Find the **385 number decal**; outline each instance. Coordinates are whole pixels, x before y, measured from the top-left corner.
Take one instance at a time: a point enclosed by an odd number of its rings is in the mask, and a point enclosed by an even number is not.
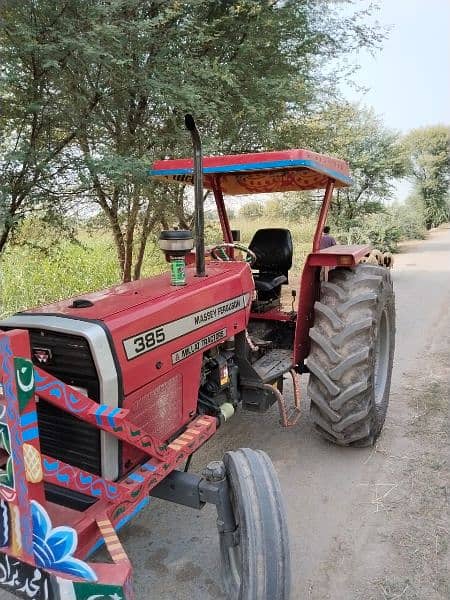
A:
[[[140,332],[123,340],[122,342],[126,357],[129,361],[142,356],[146,353],[152,351],[161,346],[184,336],[241,311],[247,307],[250,301],[250,294],[241,294],[241,295],[231,298],[217,304],[207,306],[202,309],[179,318],[175,320],[162,323],[145,331]]]
[[[134,345],[134,349],[137,354],[150,350],[156,346],[163,343],[165,340],[165,335],[163,327],[150,331],[145,334],[135,337],[133,341]]]

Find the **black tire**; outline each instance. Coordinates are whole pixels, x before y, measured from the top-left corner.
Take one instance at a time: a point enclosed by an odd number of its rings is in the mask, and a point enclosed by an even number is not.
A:
[[[311,348],[307,363],[310,372],[308,394],[311,401],[311,417],[316,429],[324,438],[339,445],[372,446],[382,430],[388,408],[395,339],[395,313],[394,294],[390,273],[385,267],[361,264],[352,268],[339,268],[331,270],[327,282],[322,282],[320,300],[315,303],[314,325],[310,332]]]
[[[279,481],[271,461],[263,451],[245,448],[235,451],[227,452],[223,458],[230,487],[231,500],[238,529],[238,545],[229,546],[224,536],[220,536],[220,546],[222,561],[222,574],[226,592],[231,600],[288,600],[290,593],[290,556],[286,521]]]

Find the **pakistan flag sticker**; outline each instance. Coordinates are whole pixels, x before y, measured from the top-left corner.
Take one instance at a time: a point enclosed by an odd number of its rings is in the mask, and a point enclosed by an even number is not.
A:
[[[34,394],[34,371],[32,362],[30,360],[22,358],[14,358],[14,364],[16,377],[16,381],[19,404],[19,413],[23,413]]]
[[[94,584],[73,582],[73,586],[76,600],[125,600],[125,596],[122,587],[111,585]]]

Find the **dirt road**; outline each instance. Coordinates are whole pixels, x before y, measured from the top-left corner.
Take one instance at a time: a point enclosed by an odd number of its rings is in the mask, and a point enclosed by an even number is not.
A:
[[[221,456],[225,450],[245,446],[261,448],[269,453],[279,473],[288,513],[291,541],[293,576],[293,600],[395,600],[433,600],[449,598],[444,568],[447,555],[447,536],[449,529],[445,508],[448,480],[444,464],[448,425],[445,421],[449,393],[450,339],[450,228],[433,232],[426,241],[406,245],[402,254],[397,255],[393,273],[397,302],[397,343],[390,408],[384,432],[375,449],[341,449],[323,442],[312,431],[305,406],[302,421],[295,429],[284,431],[279,429],[276,407],[263,417],[245,414],[221,430],[209,446],[196,455],[192,468],[200,470],[207,461]],[[214,510],[205,509],[202,513],[156,501],[122,536],[136,569],[136,589],[138,599],[182,600],[189,599],[208,600],[222,598]]]
[[[264,449],[269,453],[278,471],[285,498],[290,529],[293,579],[292,600],[436,600],[450,597],[444,564],[448,563],[448,472],[445,462],[448,451],[448,424],[446,416],[450,394],[450,228],[431,232],[428,240],[406,245],[403,253],[397,256],[393,273],[397,302],[397,342],[390,407],[384,432],[374,449],[345,449],[334,447],[315,436],[309,423],[306,405],[300,425],[286,432],[279,428],[276,407],[262,417],[245,413],[222,429],[210,445],[195,456],[192,469],[199,470],[211,459],[220,457],[226,450],[246,446]],[[121,538],[134,565],[137,600],[210,600],[222,598],[214,510],[207,508],[199,512],[154,500],[148,509],[122,532]],[[4,600],[12,596],[0,594]]]

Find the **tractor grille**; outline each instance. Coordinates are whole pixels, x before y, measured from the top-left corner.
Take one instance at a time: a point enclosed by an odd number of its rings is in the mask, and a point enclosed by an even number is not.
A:
[[[100,431],[94,427],[88,424],[40,399],[37,407],[40,436],[41,451],[46,454],[57,459],[95,474],[101,475]],[[66,383],[83,389],[92,400],[99,402],[99,382],[93,358],[87,341],[82,337],[50,331],[37,329],[29,329],[33,362],[47,372]],[[39,362],[36,357],[43,352],[50,357],[47,363]]]
[[[155,387],[147,386],[147,388],[141,389],[135,397],[131,397],[126,407],[130,410],[129,417],[132,422],[139,423],[142,429],[147,433],[149,433],[161,440],[166,440],[176,431],[182,426],[182,411],[183,407],[182,402],[182,377],[179,373]]]

